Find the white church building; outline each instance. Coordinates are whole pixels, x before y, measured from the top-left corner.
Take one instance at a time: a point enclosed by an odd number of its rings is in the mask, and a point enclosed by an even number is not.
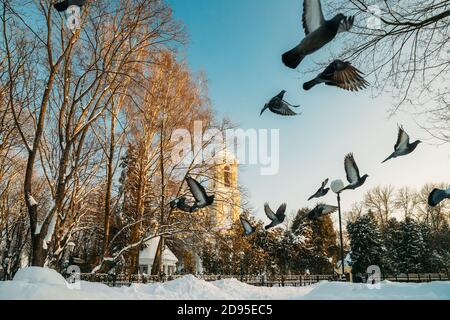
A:
[[[150,240],[145,244],[145,248],[139,252],[139,272],[142,274],[150,274],[159,242],[160,238],[158,237]],[[176,271],[176,266],[179,260],[171,250],[165,245],[163,252],[162,257],[163,270],[166,275],[173,275]]]

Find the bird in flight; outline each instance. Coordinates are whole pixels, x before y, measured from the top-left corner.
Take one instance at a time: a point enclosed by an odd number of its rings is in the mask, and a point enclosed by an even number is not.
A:
[[[358,188],[364,184],[366,180],[369,177],[366,173],[365,175],[361,177],[359,171],[359,169],[354,159],[354,157],[352,153],[351,153],[346,156],[345,161],[345,168],[347,179],[349,183],[350,184],[343,189],[342,188],[341,192],[345,190],[354,190]]]
[[[448,199],[450,199],[450,186],[447,190],[435,189],[431,192],[428,199],[428,203],[431,207],[435,207],[440,204],[443,200]]]
[[[282,62],[288,67],[293,69],[297,68],[304,58],[320,49],[333,40],[338,33],[348,31],[353,27],[354,21],[354,17],[347,17],[342,14],[337,14],[330,20],[325,20],[323,14],[320,0],[303,0],[303,9],[302,22],[306,37],[296,47],[282,55]]]
[[[410,142],[410,138],[409,136],[403,128],[402,126],[399,126],[399,129],[397,141],[394,147],[394,152],[385,160],[381,163],[384,163],[390,160],[398,157],[407,155],[413,152],[421,142],[420,140],[416,140],[415,142],[411,143]]]
[[[316,220],[325,215],[333,213],[338,209],[338,207],[330,205],[322,204],[318,204],[313,210],[308,213],[308,219],[312,220]]]
[[[364,78],[362,72],[352,66],[350,62],[346,62],[341,60],[335,60],[321,73],[314,79],[303,84],[303,89],[307,91],[311,89],[315,86],[319,84],[324,83],[330,86],[335,86],[342,89],[350,91],[358,91],[364,89],[368,86],[368,82]]]
[[[268,203],[264,203],[264,210],[267,216],[271,221],[271,223],[264,228],[267,230],[273,228],[284,222],[285,218],[285,213],[287,205],[284,203],[279,207],[276,213],[273,212],[270,207]]]
[[[186,202],[186,197],[181,197],[176,199],[170,202],[171,208],[177,208],[183,211],[192,213],[200,209],[204,208],[213,204],[214,200],[214,195],[209,196],[206,192],[205,188],[197,181],[191,177],[187,175],[186,180],[191,193],[195,200],[194,204],[190,207]]]
[[[181,197],[176,199],[175,199],[170,202],[170,207],[173,209],[177,208],[182,211],[187,212],[191,212],[192,206],[189,206],[186,202],[186,197]]]
[[[255,232],[256,230],[256,228],[255,227],[251,225],[249,221],[242,217],[240,217],[240,221],[242,226],[244,230],[244,235],[245,237],[249,236]]]
[[[84,5],[86,0],[65,0],[54,4],[55,9],[60,12],[66,11],[70,6],[75,5],[80,7]]]
[[[198,181],[187,175],[186,180],[186,181],[189,187],[191,193],[195,199],[196,201],[193,206],[191,210],[193,212],[200,209],[204,208],[213,204],[215,195],[208,196],[205,189]]]
[[[314,198],[319,198],[324,196],[329,192],[330,188],[324,188],[327,186],[329,179],[326,179],[322,184],[321,186],[316,193],[309,198],[308,201],[312,200]]]
[[[292,116],[299,115],[293,111],[292,111],[290,107],[292,107],[297,108],[301,106],[294,106],[287,102],[283,99],[286,92],[285,90],[282,90],[278,95],[272,98],[269,102],[265,104],[264,108],[261,111],[260,116],[264,113],[266,109],[268,109],[272,112],[279,115],[284,116]]]

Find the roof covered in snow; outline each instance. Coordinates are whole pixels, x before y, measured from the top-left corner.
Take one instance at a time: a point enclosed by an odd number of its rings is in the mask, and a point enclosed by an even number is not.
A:
[[[153,261],[156,254],[157,248],[160,240],[160,236],[152,239],[145,243],[146,248],[140,251],[139,258],[139,262],[143,264],[145,264],[151,261]],[[163,257],[163,263],[177,263],[178,259],[170,249],[166,246],[165,246],[162,257]]]

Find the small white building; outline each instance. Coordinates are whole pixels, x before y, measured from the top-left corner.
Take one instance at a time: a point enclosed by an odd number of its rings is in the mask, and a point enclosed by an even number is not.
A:
[[[142,274],[150,274],[160,239],[159,237],[150,240],[145,244],[145,248],[139,252],[139,272]],[[176,265],[179,261],[172,251],[165,245],[162,256],[162,262],[164,273],[167,275],[171,275],[175,273],[176,269]]]

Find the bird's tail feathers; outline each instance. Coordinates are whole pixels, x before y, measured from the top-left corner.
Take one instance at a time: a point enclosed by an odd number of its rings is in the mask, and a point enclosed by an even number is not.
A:
[[[300,53],[298,47],[295,48],[287,52],[282,55],[282,60],[284,64],[288,67],[292,69],[296,69],[300,64],[305,57],[305,56]]]
[[[314,79],[303,84],[303,89],[307,91],[311,89],[315,86],[321,82],[316,78],[317,79]]]
[[[383,164],[388,161],[394,158],[394,155],[391,155],[381,163]]]

